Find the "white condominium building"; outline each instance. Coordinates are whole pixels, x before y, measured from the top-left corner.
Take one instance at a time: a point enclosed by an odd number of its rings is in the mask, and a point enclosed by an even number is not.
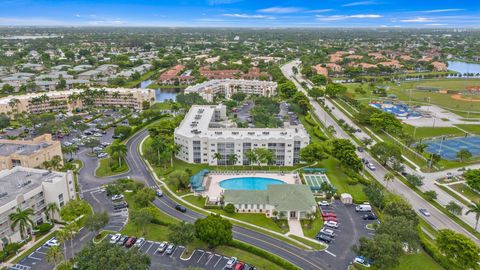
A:
[[[226,107],[223,105],[193,105],[179,126],[176,128],[174,134],[175,143],[180,145],[181,149],[176,156],[177,158],[190,163],[201,163],[213,165],[226,165],[230,155],[235,154],[238,159],[235,165],[250,165],[249,161],[246,156],[247,151],[251,149],[264,148],[273,151],[275,155],[275,165],[284,166],[290,166],[300,162],[299,154],[300,149],[308,145],[310,138],[303,125],[290,125],[287,122],[283,128],[236,128],[235,125],[228,121],[226,114]],[[215,153],[220,153],[221,158],[216,159]]]
[[[208,81],[192,86],[190,86],[185,89],[185,93],[198,93],[201,97],[210,102],[212,102],[214,97],[219,93],[225,95],[226,98],[230,98],[234,94],[238,92],[242,92],[248,94],[254,94],[263,96],[268,97],[276,95],[277,82],[268,81],[250,80],[237,79],[222,79],[218,80],[212,80]]]
[[[30,218],[36,225],[46,222],[45,210],[49,203],[56,203],[60,208],[70,200],[75,199],[75,191],[73,173],[69,171],[65,173],[61,172],[53,172],[45,170],[21,167],[17,166],[12,169],[0,171],[0,250],[8,243],[20,241],[21,237],[18,226],[12,230],[9,215],[15,212],[17,208],[24,210],[30,207],[34,213]],[[55,219],[59,218],[58,213],[55,213]]]

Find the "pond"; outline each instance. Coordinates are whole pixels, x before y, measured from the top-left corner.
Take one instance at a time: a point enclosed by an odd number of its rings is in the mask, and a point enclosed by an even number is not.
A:
[[[465,62],[457,61],[448,61],[448,69],[451,70],[464,74],[465,73],[473,73],[475,74],[480,73],[480,64],[469,63]]]
[[[160,87],[155,89],[156,102],[162,102],[171,99],[171,100],[175,100],[176,99],[176,95],[183,92],[184,88],[164,88]],[[141,88],[146,88],[150,85],[156,81],[152,80],[146,80],[141,82],[138,86]]]

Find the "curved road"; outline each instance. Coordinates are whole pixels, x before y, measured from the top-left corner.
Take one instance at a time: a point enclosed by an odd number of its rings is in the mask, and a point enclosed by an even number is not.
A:
[[[233,238],[258,247],[283,258],[303,269],[346,269],[351,260],[350,256],[337,258],[323,251],[308,251],[297,248],[280,240],[250,229],[234,225],[233,228]],[[145,162],[138,151],[138,147],[143,139],[148,136],[148,130],[142,130],[130,138],[126,144],[128,148],[126,160],[129,164],[130,170],[126,173],[117,176],[106,178],[98,178],[92,174],[97,166],[96,158],[91,158],[85,155],[81,155],[84,162],[84,167],[81,172],[79,177],[84,195],[98,189],[99,187],[116,179],[127,177],[141,181],[152,187],[157,187],[154,177],[151,174]],[[177,203],[166,194],[160,198],[155,199],[154,204],[162,211],[180,220],[193,223],[196,219],[205,217],[204,215],[193,210],[189,209],[185,214],[173,209]],[[350,235],[352,240],[352,244],[357,241],[360,235]],[[85,199],[89,200],[91,196],[85,196]]]

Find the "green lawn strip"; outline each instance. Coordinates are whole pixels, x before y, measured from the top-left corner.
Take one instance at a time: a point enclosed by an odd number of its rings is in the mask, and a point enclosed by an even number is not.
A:
[[[55,236],[57,232],[55,231],[53,231],[41,241],[38,242],[33,246],[27,250],[22,252],[22,255],[13,260],[12,263],[15,264],[19,262],[28,255],[36,250],[43,245],[50,239]]]
[[[310,226],[309,226],[307,221],[303,220],[301,221],[303,230],[304,236],[310,238],[315,239],[315,237],[320,230],[323,226],[323,220],[321,216],[317,217],[312,221],[312,222]]]
[[[254,265],[257,269],[268,270],[270,269],[275,270],[281,270],[286,269],[272,263],[272,261],[266,259],[249,252],[236,248],[229,246],[221,246],[216,248],[216,251],[225,256],[230,257],[236,257],[241,261],[246,263],[250,265]]]
[[[464,132],[459,129],[455,127],[417,127],[415,132],[415,127],[411,125],[405,124],[403,124],[403,130],[409,135],[413,137],[414,133],[415,133],[415,140],[434,137],[445,136],[461,136],[465,134]]]
[[[95,170],[95,175],[98,177],[105,177],[117,175],[128,171],[129,168],[127,164],[123,158],[122,162],[122,166],[118,168],[114,171],[113,172],[110,166],[110,162],[112,161],[111,157],[107,157],[99,160],[99,165],[96,171]]]
[[[192,194],[193,195],[189,195],[181,198],[183,198],[183,199],[198,207],[203,208],[205,205],[206,198],[201,196],[196,196]]]
[[[400,262],[398,266],[392,269],[393,270],[403,270],[420,269],[437,270],[441,270],[443,269],[434,259],[424,252],[420,251],[419,253],[402,255],[399,260],[400,260]]]
[[[476,202],[480,201],[480,195],[477,193],[467,185],[463,183],[456,183],[458,184],[453,184],[448,186],[450,187],[464,196],[468,198],[472,201],[476,201]]]
[[[480,125],[476,124],[458,124],[456,126],[466,131],[476,135],[480,135]]]
[[[462,203],[466,205],[470,205],[472,203],[465,200],[465,199],[461,197],[457,194],[447,187],[446,186],[435,183],[438,187],[456,199]]]
[[[301,242],[305,244],[313,247],[317,250],[322,250],[326,249],[326,246],[316,240],[315,239],[316,243],[301,237],[294,235],[289,235],[289,237],[296,240]]]

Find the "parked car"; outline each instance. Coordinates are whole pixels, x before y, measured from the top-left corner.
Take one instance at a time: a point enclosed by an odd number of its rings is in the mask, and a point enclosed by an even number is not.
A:
[[[59,241],[54,237],[52,238],[45,243],[45,246],[49,247],[58,246],[60,245]]]
[[[120,200],[124,199],[124,196],[121,194],[115,194],[117,195],[113,195],[111,198],[112,201]]]
[[[323,217],[323,221],[326,222],[330,221],[337,222],[338,222],[337,218],[335,217]]]
[[[371,170],[374,171],[376,170],[376,168],[373,163],[369,163],[365,165]]]
[[[93,150],[95,152],[99,152],[103,151],[103,148],[101,147],[94,147]]]
[[[138,238],[135,243],[134,246],[135,247],[136,247],[140,248],[145,242],[145,238],[141,237],[143,238]]]
[[[324,223],[324,225],[328,227],[337,229],[338,227],[338,222],[330,220]]]
[[[97,158],[101,158],[100,159],[108,157],[108,154],[103,152],[99,153],[97,156]]]
[[[363,216],[364,221],[365,220],[377,220],[377,218],[375,214],[373,213],[369,213]]]
[[[359,146],[360,147],[357,147],[358,152],[364,152],[364,148]]]
[[[128,203],[124,201],[117,203],[113,205],[113,209],[116,210],[126,208],[128,207]]]
[[[333,240],[332,238],[324,234],[320,233],[319,232],[316,236],[316,239],[323,242],[327,243],[331,243]]]
[[[175,245],[171,244],[169,244],[166,249],[165,252],[168,256],[169,255],[173,254],[173,253],[175,249]]]
[[[327,201],[321,201],[317,203],[319,204],[317,205],[322,206],[328,206],[331,204]]]
[[[134,237],[129,237],[126,242],[125,245],[125,247],[129,248],[133,246],[136,242],[138,240]]]
[[[168,243],[164,241],[164,242],[161,243],[157,249],[157,252],[162,253],[164,252],[168,245]]]
[[[359,264],[365,267],[370,267],[370,263],[369,262],[365,257],[361,256],[357,256],[356,258],[355,256],[354,263],[355,263]]]
[[[94,133],[93,136],[97,137],[101,137],[104,136],[100,133]]]
[[[158,197],[162,197],[163,195],[163,193],[161,189],[156,189],[156,196]]]
[[[357,205],[355,209],[356,212],[371,212],[372,208],[371,209],[371,205],[367,204],[360,204],[362,205]]]
[[[235,257],[231,257],[227,262],[227,263],[225,267],[227,269],[232,269],[237,261],[237,258]]]
[[[121,238],[117,241],[117,245],[121,246],[125,245],[125,244],[129,237],[127,236],[121,236]]]
[[[122,235],[120,234],[113,234],[115,235],[111,235],[113,236],[111,237],[109,242],[111,243],[109,244],[114,244],[120,239]]]
[[[181,212],[185,213],[187,210],[184,206],[178,204],[178,205],[175,206],[175,209]]]
[[[332,212],[323,212],[322,215],[322,217],[336,217],[336,213]]]
[[[237,262],[234,267],[234,270],[243,270],[245,266],[245,263],[241,262]]]
[[[320,233],[328,236],[333,238],[334,236],[335,238],[335,234],[333,230],[329,229],[324,227],[324,229],[323,227],[320,231]]]
[[[251,265],[245,264],[243,270],[256,270],[256,267],[255,267]]]
[[[423,214],[423,215],[427,217],[431,216],[431,214],[429,213],[427,209],[422,208],[418,210],[420,211],[419,212]]]

